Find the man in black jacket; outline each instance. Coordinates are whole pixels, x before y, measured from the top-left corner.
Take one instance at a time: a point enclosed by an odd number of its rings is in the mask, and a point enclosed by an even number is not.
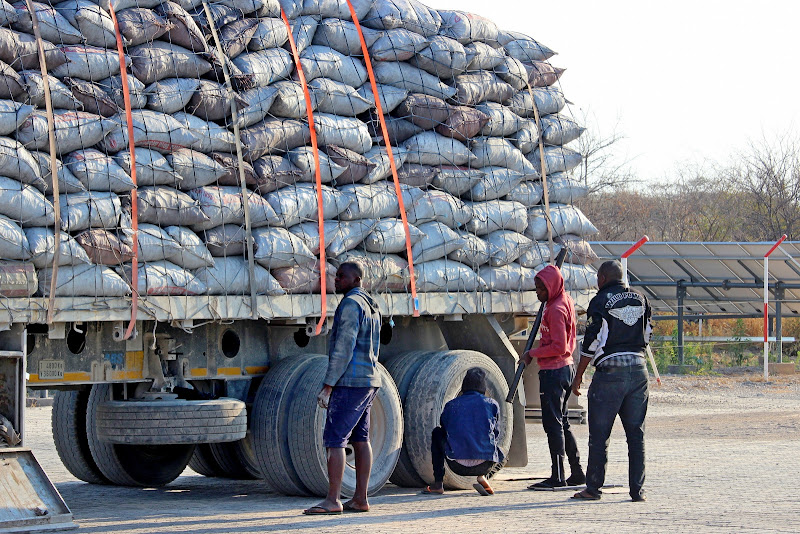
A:
[[[616,261],[606,261],[598,271],[598,293],[591,301],[588,310],[588,323],[581,349],[581,358],[572,387],[573,394],[578,395],[584,373],[590,362],[595,365],[595,373],[588,391],[589,453],[586,475],[586,489],[573,495],[573,499],[599,500],[605,477],[608,445],[615,418],[619,415],[627,438],[629,458],[629,487],[632,500],[638,502],[646,500],[642,487],[645,479],[644,424],[649,398],[645,352],[651,333],[651,309],[646,297],[624,285],[621,264]]]

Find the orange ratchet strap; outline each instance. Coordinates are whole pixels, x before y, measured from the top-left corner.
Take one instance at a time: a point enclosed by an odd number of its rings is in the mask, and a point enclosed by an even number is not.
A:
[[[134,132],[132,116],[130,95],[126,68],[125,55],[122,42],[122,38],[112,1],[109,4],[109,13],[113,21],[120,64],[121,81],[128,132],[128,142],[131,156],[130,171],[133,186],[131,193],[131,215],[133,236],[132,241],[132,249],[133,253],[131,281],[132,289],[132,300],[131,319],[122,339],[129,339],[135,327],[138,310],[138,211],[137,188],[136,159],[134,144]]]
[[[320,288],[321,304],[321,316],[314,332],[319,336],[326,321],[327,307],[326,285],[327,267],[325,249],[324,214],[323,203],[320,159],[318,149],[318,145],[314,122],[311,98],[296,46],[291,26],[283,8],[281,8],[281,17],[286,25],[288,31],[290,48],[293,56],[298,76],[305,96],[312,148],[315,161],[315,170],[318,216],[319,246]]]
[[[400,209],[400,213],[406,237],[406,248],[408,260],[413,310],[413,316],[418,317],[420,313],[419,308],[419,300],[417,295],[410,232],[397,170],[393,156],[391,145],[375,77],[361,26],[354,8],[350,0],[346,0],[359,37],[361,46],[374,97],[382,133],[389,160],[397,197]]]

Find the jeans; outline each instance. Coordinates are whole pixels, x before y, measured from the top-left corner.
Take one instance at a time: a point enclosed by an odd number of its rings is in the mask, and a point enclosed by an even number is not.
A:
[[[576,441],[571,431],[567,415],[568,411],[567,405],[571,390],[572,381],[574,377],[574,370],[570,364],[558,369],[539,371],[540,395],[543,427],[547,436],[551,456],[568,456],[570,466],[579,466],[580,460]]]
[[[597,368],[588,391],[589,455],[586,475],[587,492],[598,496],[605,480],[608,446],[612,429],[617,415],[619,416],[627,437],[629,464],[629,485],[631,498],[636,498],[643,495],[642,489],[645,479],[645,463],[644,430],[649,395],[648,388],[648,373],[645,365],[636,365],[627,367]]]
[[[446,458],[445,452],[446,438],[446,432],[440,427],[436,427],[432,433],[431,449],[432,457],[432,464],[435,482],[440,482],[444,479],[445,471],[445,460],[450,468],[456,475],[463,476],[490,476],[500,469],[503,463],[496,463],[490,460],[484,462],[475,466],[465,466],[452,459]]]

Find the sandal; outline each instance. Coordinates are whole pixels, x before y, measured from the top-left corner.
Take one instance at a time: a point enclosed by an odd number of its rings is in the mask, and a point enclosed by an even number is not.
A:
[[[588,500],[592,501],[601,499],[601,495],[592,494],[585,489],[581,491],[574,494],[570,499],[581,500]]]
[[[339,510],[330,510],[325,508],[321,506],[312,506],[311,508],[303,510],[303,515],[339,515],[343,512]]]

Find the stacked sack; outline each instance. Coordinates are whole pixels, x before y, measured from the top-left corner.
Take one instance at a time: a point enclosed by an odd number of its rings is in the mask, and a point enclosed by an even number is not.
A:
[[[359,38],[348,4],[335,0],[229,0],[208,3],[208,11],[200,0],[71,0],[55,3],[32,2],[39,21],[54,117],[56,168],[51,167],[44,85],[28,4],[0,2],[0,253],[2,277],[17,293],[0,292],[4,296],[49,295],[54,261],[58,264],[55,296],[123,296],[131,293],[131,259],[138,253],[138,292],[143,295],[247,295],[251,290],[268,295],[319,292],[321,271],[331,278],[341,261],[359,261],[366,270],[365,283],[371,291],[408,292],[407,242],[411,243],[418,291],[533,290],[533,274],[563,245],[570,250],[564,270],[569,289],[585,289],[597,283],[589,264],[597,258],[584,238],[598,231],[571,202],[587,192],[569,176],[582,157],[568,147],[584,130],[561,112],[567,101],[554,85],[563,71],[546,62],[554,52],[524,34],[502,31],[487,19],[456,11],[431,9],[414,0],[352,0],[373,67],[387,131],[381,125]],[[123,86],[111,1],[124,45],[127,91]],[[309,88],[304,93],[290,49],[290,32]],[[319,207],[323,212],[326,265],[320,265]],[[60,207],[60,249],[55,259],[55,202]],[[312,149],[308,105],[312,110],[319,155]],[[394,184],[387,144],[391,145],[401,187]],[[542,173],[547,177],[550,213],[543,207]],[[246,219],[251,228],[254,266],[249,265]],[[557,243],[553,252],[548,245],[547,216]],[[408,235],[402,223],[398,190],[408,219]],[[126,99],[134,127],[131,139],[126,118]],[[315,187],[318,158],[323,198]],[[235,93],[229,100],[226,75]]]

